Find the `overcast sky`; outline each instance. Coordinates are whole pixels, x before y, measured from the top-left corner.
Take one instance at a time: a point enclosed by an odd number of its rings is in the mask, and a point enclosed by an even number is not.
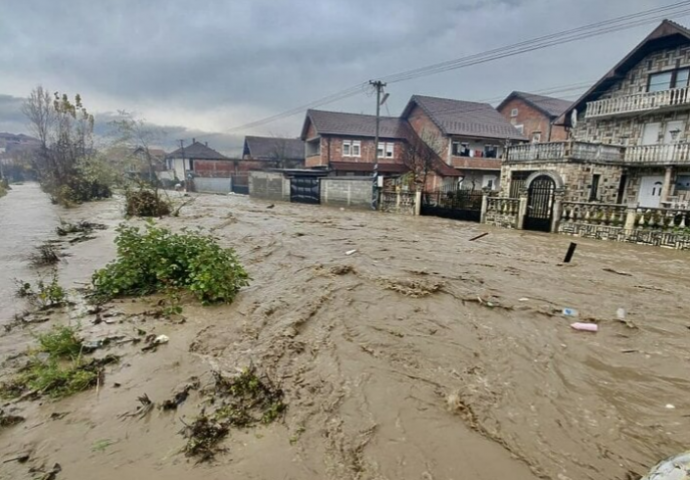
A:
[[[87,107],[103,122],[120,109],[131,110],[152,123],[166,127],[169,142],[210,132],[226,132],[231,128],[281,112],[373,78],[463,56],[587,24],[672,3],[676,0],[205,0],[59,0],[0,0],[0,132],[29,133],[19,110],[22,98],[39,83],[51,90],[81,94]],[[391,97],[383,112],[398,115],[413,93],[469,100],[502,98],[513,90],[538,91],[597,80],[655,27],[652,23],[629,30],[558,46],[455,71],[388,86]],[[238,133],[299,136],[303,114],[253,130]],[[362,94],[322,108],[331,110],[373,113],[374,100]],[[239,141],[229,136],[211,136],[203,138],[220,150],[230,153]],[[554,95],[574,99],[578,92],[570,91]],[[675,20],[688,24],[687,16]]]

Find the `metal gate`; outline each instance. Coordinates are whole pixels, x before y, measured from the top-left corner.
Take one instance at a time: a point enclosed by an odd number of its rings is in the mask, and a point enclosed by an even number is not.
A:
[[[422,198],[421,215],[427,215],[466,221],[480,222],[483,191],[472,190],[452,189],[450,190],[441,190],[430,192],[424,192]]]
[[[236,194],[249,195],[249,178],[248,173],[244,174],[236,174],[231,176],[231,191]]]
[[[555,188],[555,183],[553,179],[546,175],[541,175],[534,179],[531,184],[528,191],[528,196],[527,211],[524,220],[523,228],[527,230],[550,232],[552,224]]]
[[[313,204],[320,204],[320,177],[312,176],[294,176],[290,182],[290,196],[291,202]]]

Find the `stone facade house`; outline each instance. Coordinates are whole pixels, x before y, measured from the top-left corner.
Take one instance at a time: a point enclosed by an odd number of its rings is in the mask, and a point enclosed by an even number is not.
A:
[[[442,162],[460,172],[459,188],[472,190],[486,188],[493,190],[497,188],[506,147],[514,143],[527,141],[526,137],[489,104],[415,95],[408,102],[401,118],[407,122],[416,135],[437,152]]]
[[[419,152],[421,148],[416,140],[414,132],[404,118],[388,117],[380,117],[378,148],[375,149],[376,117],[371,115],[309,110],[304,121],[301,138],[305,143],[305,167],[312,169],[328,170],[333,176],[360,176],[373,174],[376,160],[378,164],[378,172],[385,176],[400,176],[415,170],[410,161],[411,146]],[[435,153],[429,160],[429,170],[424,176],[428,186],[440,185],[447,179],[457,179],[459,172],[445,164]]]
[[[298,138],[286,138],[251,136],[246,136],[244,142],[243,148],[242,161],[239,167],[241,171],[256,170],[262,170],[268,168],[300,168],[304,167],[305,150],[304,142]]]
[[[645,208],[678,207],[686,208],[690,198],[690,30],[666,19],[565,112],[559,121],[571,130],[571,138],[566,141],[516,146],[509,149],[502,171],[501,195],[515,198],[522,194],[530,195],[535,179],[556,190],[558,199],[564,202],[593,202],[634,205]],[[535,207],[529,199],[527,209]]]
[[[515,128],[533,143],[542,143],[568,140],[568,132],[565,126],[556,124],[557,119],[572,105],[571,101],[545,96],[522,92],[514,91],[496,108]]]

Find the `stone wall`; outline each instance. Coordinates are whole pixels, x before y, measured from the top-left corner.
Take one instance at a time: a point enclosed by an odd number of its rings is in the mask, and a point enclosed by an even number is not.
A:
[[[501,196],[508,196],[510,191],[510,185],[513,173],[518,172],[530,173],[540,171],[548,171],[555,172],[562,178],[565,188],[564,201],[589,202],[594,175],[600,175],[597,200],[606,203],[617,203],[623,167],[615,165],[601,165],[588,163],[560,162],[521,162],[519,163],[504,164],[501,171]]]
[[[363,208],[371,208],[373,188],[372,177],[326,177],[321,179],[320,189],[321,203],[330,205]]]
[[[249,173],[249,193],[251,197],[280,201],[290,201],[290,180],[284,176],[281,172],[254,171]]]
[[[688,119],[690,112],[690,107],[685,110],[666,113],[653,113],[621,118],[613,118],[585,121],[584,116],[585,111],[578,112],[579,120],[577,125],[572,134],[576,140],[621,145],[636,145],[640,144],[645,123],[661,122],[659,143],[662,143],[666,125],[669,121],[684,120],[685,124],[683,131],[677,136],[676,141],[684,142],[690,140],[690,123]],[[648,87],[649,78],[651,74],[674,69],[677,65],[681,68],[690,66],[690,47],[684,46],[671,49],[662,50],[651,54],[643,59],[621,79],[599,97],[603,99],[619,97],[646,92]]]
[[[485,200],[485,210],[483,213],[483,223],[495,226],[514,229],[519,228],[520,199],[515,199],[495,197],[487,197]]]

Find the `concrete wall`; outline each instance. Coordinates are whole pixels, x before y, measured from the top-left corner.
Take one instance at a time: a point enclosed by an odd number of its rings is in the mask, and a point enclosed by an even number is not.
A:
[[[231,179],[228,177],[196,177],[193,179],[195,191],[201,193],[207,193],[226,194],[231,191]]]
[[[284,176],[281,172],[254,171],[249,173],[249,194],[253,197],[281,201],[290,201],[290,180]]]
[[[321,179],[320,193],[322,204],[363,208],[371,208],[373,183],[371,177],[326,177]]]

